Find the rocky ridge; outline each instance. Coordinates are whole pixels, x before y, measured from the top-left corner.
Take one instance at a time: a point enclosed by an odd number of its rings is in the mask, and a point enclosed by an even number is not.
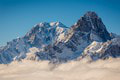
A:
[[[27,59],[30,60],[48,60],[52,62],[65,62],[67,61],[76,59],[82,56],[82,58],[89,57],[91,60],[106,59],[110,57],[115,57],[113,58],[119,57],[120,53],[120,47],[119,42],[120,40],[118,36],[112,33],[109,33],[106,28],[106,27],[103,23],[101,18],[94,12],[89,11],[78,20],[77,23],[68,28],[60,22],[54,22],[48,23],[46,22],[40,23],[36,25],[24,36],[20,38],[15,39],[7,43],[7,45],[1,48],[0,49],[0,63],[2,63],[6,64],[11,62],[15,60]]]

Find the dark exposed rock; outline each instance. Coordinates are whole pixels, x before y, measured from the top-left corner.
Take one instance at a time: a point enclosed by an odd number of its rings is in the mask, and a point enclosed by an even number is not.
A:
[[[104,59],[109,59],[107,58],[111,57],[115,58],[120,57],[120,38],[115,38],[109,41],[100,43],[101,42],[96,42],[94,45],[92,44],[87,47],[84,51],[82,55],[82,56],[86,57],[84,56],[89,57],[93,60]]]
[[[55,46],[53,46],[53,49],[58,52],[61,53],[62,53],[62,51],[59,47]]]
[[[23,59],[27,57],[27,59],[36,60],[49,60],[55,62],[66,62],[66,61],[75,59],[80,56],[81,56],[81,54],[87,46],[91,44],[93,41],[104,42],[103,45],[105,49],[102,49],[101,54],[98,54],[97,52],[90,55],[93,58],[98,56],[99,58],[103,58],[107,56],[108,54],[114,57],[119,56],[119,51],[120,47],[118,45],[114,45],[109,43],[111,39],[111,37],[109,33],[106,29],[106,28],[101,19],[95,12],[91,12],[89,11],[82,17],[77,21],[78,22],[69,28],[69,29],[59,22],[53,23],[46,23],[46,22],[38,24],[31,29],[25,36],[21,38],[15,39],[7,44],[4,48],[0,48],[0,63],[9,63],[15,59]],[[32,56],[29,57],[25,54],[30,51],[29,50],[30,48],[34,48],[32,47],[38,48],[39,51],[35,52],[33,56],[33,53]],[[108,47],[107,43],[111,44]],[[117,50],[116,52],[114,49],[114,48]],[[111,45],[113,46],[110,46]]]
[[[99,18],[95,12],[87,12],[85,15],[78,20],[77,24],[73,25],[72,28],[74,31],[78,31],[86,33],[86,32],[89,33],[93,33],[94,35],[94,33],[102,39],[102,41],[106,41],[111,39],[110,35],[106,29],[106,28],[101,19],[102,18]]]
[[[62,23],[58,22],[56,22],[52,23],[52,26],[51,23],[48,23],[44,22],[45,23],[41,23],[36,25],[23,37],[15,39],[7,43],[7,45],[1,48],[0,49],[0,54],[1,60],[0,58],[0,63],[4,63],[4,64],[12,62],[13,60],[17,60],[22,59],[26,57],[26,53],[30,51],[28,50],[33,47],[39,48],[40,49],[45,47],[43,46],[49,46],[49,45],[54,43],[59,35],[67,30],[67,26],[66,28]],[[38,56],[36,53],[34,57],[39,58],[36,56]],[[52,53],[50,54],[49,55],[53,57],[52,54]],[[30,58],[28,59],[32,59],[34,58]],[[44,54],[47,55],[48,55],[48,54]],[[50,49],[49,51],[51,51]],[[45,53],[44,51],[43,53]]]
[[[56,55],[57,54],[61,54],[65,55],[64,57],[66,58],[63,58],[67,60],[71,59],[75,59],[75,58],[80,56],[81,52],[91,43],[94,41],[104,42],[111,39],[110,35],[106,29],[106,28],[102,21],[95,12],[87,12],[84,16],[80,18],[76,24],[71,27],[65,35],[65,38],[63,43],[59,42],[57,44],[53,45],[54,52],[53,50],[52,54]],[[71,51],[72,51],[72,55],[70,57],[69,53],[67,56],[66,53],[66,48],[68,52]],[[61,57],[59,56],[55,56],[59,59],[61,59]],[[48,49],[48,53],[50,53],[49,51]]]

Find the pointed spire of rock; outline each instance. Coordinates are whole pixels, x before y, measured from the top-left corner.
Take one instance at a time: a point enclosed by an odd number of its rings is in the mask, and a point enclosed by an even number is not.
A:
[[[102,21],[100,17],[98,17],[98,15],[94,12],[88,11],[90,12],[88,12],[82,17],[78,20],[76,24],[72,26],[72,29],[75,31],[79,31],[83,33],[90,33],[91,34],[92,33],[96,35],[97,35],[102,38],[103,41],[106,41],[111,39],[110,35]]]
[[[97,18],[98,18],[98,16],[95,12],[89,11],[83,16],[86,17]]]

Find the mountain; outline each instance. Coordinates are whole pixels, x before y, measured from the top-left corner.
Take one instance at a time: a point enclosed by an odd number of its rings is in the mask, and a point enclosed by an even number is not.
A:
[[[14,60],[24,59],[26,57],[26,53],[30,51],[29,49],[33,47],[35,47],[41,49],[46,46],[55,43],[55,41],[60,40],[62,39],[58,36],[66,32],[68,28],[60,22],[50,22],[52,23],[42,22],[44,23],[40,23],[36,25],[23,37],[15,39],[9,42],[6,43],[8,44],[1,49],[0,50],[0,63],[5,63],[5,64],[9,63]]]
[[[58,41],[51,46],[52,45],[46,46],[44,50],[36,53],[36,57],[33,58],[35,58],[44,60],[48,59],[46,60],[61,62],[65,62],[69,60],[75,59],[80,56],[84,49],[90,44],[94,41],[104,42],[108,40],[112,40],[111,39],[109,32],[106,29],[106,28],[101,19],[102,18],[99,18],[95,12],[87,12],[86,14],[77,21],[77,23],[70,27],[67,32],[64,36],[61,41]]]
[[[36,25],[24,36],[20,38],[15,39],[9,42],[8,42],[6,46],[0,48],[0,63],[2,63],[6,64],[11,62],[15,60],[27,59],[28,60],[48,60],[51,62],[65,62],[67,61],[76,59],[82,56],[83,57],[87,57],[91,58],[91,60],[103,59],[105,58],[106,59],[108,55],[114,57],[118,57],[120,53],[119,42],[119,37],[112,33],[109,33],[106,28],[102,21],[102,19],[94,12],[89,11],[78,20],[75,24],[68,28],[65,25],[60,22],[50,22],[52,23],[43,22]]]
[[[86,57],[93,61],[100,59],[106,59],[110,57],[111,57],[115,58],[120,57],[120,38],[115,38],[111,40],[106,42],[97,42],[95,41],[91,44],[83,51],[83,55],[81,56]]]

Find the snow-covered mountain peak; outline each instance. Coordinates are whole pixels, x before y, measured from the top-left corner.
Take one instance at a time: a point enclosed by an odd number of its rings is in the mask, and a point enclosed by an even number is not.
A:
[[[49,32],[47,30],[59,29],[58,28],[59,26],[60,30],[62,27],[62,29],[69,28],[67,27],[63,24],[60,22],[52,22],[50,23],[46,22],[42,22],[40,23],[35,25],[27,34],[28,35],[31,33],[43,32],[47,32],[45,33]]]
[[[120,44],[120,39],[112,39],[116,37],[116,35],[110,34],[107,30],[100,17],[94,12],[88,12],[80,18],[73,26],[69,28],[60,22],[49,22],[51,23],[46,22],[42,22],[36,25],[23,37],[18,38],[13,40],[13,41],[8,42],[8,44],[4,47],[0,48],[0,63],[9,63],[13,61],[14,60],[18,60],[28,58],[26,59],[40,60],[61,61],[59,62],[65,61],[72,60],[77,58],[82,55],[83,51],[86,55],[88,54],[91,56],[95,56],[94,59],[96,59],[96,57],[101,57],[109,53],[109,55],[115,55],[112,53],[116,53],[117,54],[114,56],[119,55],[118,53],[120,53],[120,47],[119,42]],[[116,50],[113,49],[115,48]],[[96,54],[97,52],[97,56]]]
[[[40,22],[40,23],[35,25],[31,30],[31,31],[30,30],[27,34],[31,33],[30,32],[34,32],[35,33],[40,31],[43,30],[43,31],[47,29],[49,29],[47,30],[59,28],[62,29],[60,28],[64,29],[67,28],[65,29],[69,28],[67,27],[63,24],[60,22],[49,22],[51,23],[45,22]]]
[[[50,26],[55,26],[60,27],[67,28],[64,24],[58,21],[56,22],[52,22],[51,21]]]
[[[27,33],[25,36],[15,39],[9,42],[8,42],[6,46],[2,48],[0,48],[0,63],[8,63],[14,60],[17,60],[25,58],[27,56],[26,54],[30,51],[29,49],[34,47],[40,49],[42,49],[47,46],[52,45],[56,42],[61,41],[61,37],[59,37],[60,35],[65,33],[66,32],[68,28],[66,26],[59,22],[47,23],[49,22],[42,22],[36,25],[28,32]],[[1,58],[2,56],[2,60]]]
[[[49,23],[47,22],[41,22],[38,24],[36,24],[40,27],[50,27]]]
[[[98,17],[98,15],[94,12],[89,12],[91,11],[88,12],[82,17],[78,20],[75,26],[77,26],[75,28],[79,27],[81,31],[88,32],[92,30],[95,31],[102,30],[102,31],[106,30],[106,28],[102,21],[100,17]]]
[[[56,41],[60,34],[67,31],[67,27],[63,26],[65,27],[63,27],[62,23],[58,22],[54,22],[50,23],[46,22],[42,22],[38,24],[31,29],[25,36],[26,39],[27,37],[28,41],[31,41],[29,42],[35,45],[36,43],[36,45],[39,44],[37,45],[42,46],[41,44],[48,45],[54,42],[55,41]]]
[[[101,18],[99,18],[97,14],[94,12],[87,12],[84,16],[79,19],[76,24],[72,26],[72,31],[76,32],[80,32],[79,31],[83,34],[90,34],[91,38],[93,41],[98,39],[98,40],[102,41],[106,41],[111,39],[110,35],[102,21]]]

